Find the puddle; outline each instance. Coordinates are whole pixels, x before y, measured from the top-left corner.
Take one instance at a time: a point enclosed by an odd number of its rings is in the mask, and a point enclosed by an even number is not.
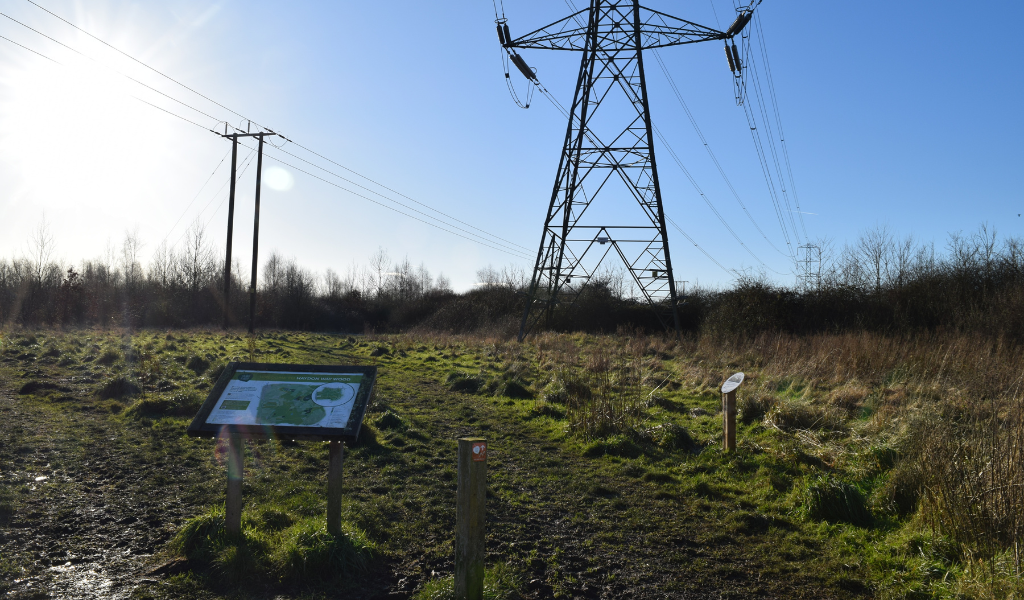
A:
[[[134,574],[137,570],[143,556],[132,555],[127,551],[110,551],[98,562],[74,564],[70,562],[47,569],[52,578],[48,587],[52,598],[63,600],[79,599],[86,600],[98,599],[111,600],[120,600],[129,598],[136,585]]]

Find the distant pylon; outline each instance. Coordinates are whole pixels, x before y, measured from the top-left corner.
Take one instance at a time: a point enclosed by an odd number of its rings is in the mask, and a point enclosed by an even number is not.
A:
[[[802,256],[798,258],[799,273],[798,274],[798,283],[800,288],[804,291],[813,291],[819,289],[821,284],[820,270],[821,262],[821,248],[817,245],[809,243],[799,246],[799,250],[802,251]]]

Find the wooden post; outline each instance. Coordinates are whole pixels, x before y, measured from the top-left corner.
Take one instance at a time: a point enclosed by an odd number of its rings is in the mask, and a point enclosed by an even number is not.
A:
[[[328,477],[327,522],[327,529],[330,534],[336,536],[341,535],[342,480],[344,453],[343,443],[339,440],[331,440],[329,452],[330,459]]]
[[[231,433],[228,438],[228,469],[225,523],[227,534],[232,535],[239,535],[241,531],[243,465],[243,443],[241,437],[237,434]]]
[[[454,588],[456,600],[481,600],[483,596],[484,562],[486,478],[486,441],[482,438],[460,438],[458,442],[458,475],[455,574]]]
[[[727,452],[736,450],[736,391],[734,390],[723,394],[723,448]]]
[[[736,447],[736,390],[742,383],[745,377],[744,373],[740,372],[729,377],[724,383],[721,389],[723,396],[723,447],[725,452],[735,451]]]

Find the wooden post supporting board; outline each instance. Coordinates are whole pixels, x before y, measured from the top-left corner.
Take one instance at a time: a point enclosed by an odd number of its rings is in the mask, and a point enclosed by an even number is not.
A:
[[[241,436],[233,433],[228,436],[228,446],[227,459],[228,465],[227,490],[225,512],[225,525],[228,535],[239,535],[241,531],[243,463],[243,442]]]
[[[726,452],[734,451],[736,447],[736,391],[744,379],[744,374],[740,372],[729,377],[724,383],[721,389],[723,396],[723,405],[722,409],[723,417],[723,447]]]
[[[455,597],[459,600],[481,600],[483,596],[484,562],[486,478],[486,464],[487,450],[486,441],[482,438],[460,438],[458,442],[458,475],[455,574]]]
[[[337,536],[341,534],[342,479],[344,454],[344,445],[339,439],[330,441],[329,460],[327,514],[327,530],[332,535]]]

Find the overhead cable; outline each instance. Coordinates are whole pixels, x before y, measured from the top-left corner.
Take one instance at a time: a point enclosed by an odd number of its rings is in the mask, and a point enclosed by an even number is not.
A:
[[[456,218],[421,202],[415,200],[380,183],[330,159],[282,135],[285,140],[291,142],[306,151],[387,190],[445,217],[482,233],[486,236],[504,243],[492,241],[485,245],[493,247],[489,244],[509,245],[528,251],[525,247],[490,233]],[[231,109],[173,78],[112,45],[45,8],[30,0],[26,0],[56,18],[109,47],[114,50],[189,91],[238,116],[251,122],[261,128],[268,129],[254,120],[249,119],[240,113]],[[219,121],[210,115],[186,103],[181,101],[116,70],[111,69],[123,76],[176,102],[210,118]],[[67,45],[4,14],[0,14],[33,31],[91,60],[96,60]],[[139,100],[151,106],[204,129],[210,130],[193,121],[159,106],[136,97]],[[442,220],[426,214],[364,187],[359,186],[408,209],[419,213],[429,218],[444,223]],[[288,153],[294,157],[329,173],[331,172],[293,154]],[[465,231],[449,223],[445,223],[448,227]],[[332,173],[339,178],[354,184],[359,185],[351,181]],[[477,233],[465,232],[472,236],[480,237]],[[519,254],[516,249],[508,253]]]
[[[654,55],[662,71],[668,80],[676,98],[687,116],[696,133],[725,182],[746,216],[769,245],[777,252],[788,258],[767,236],[745,205],[708,143],[681,94],[671,74],[657,50],[654,50]]]

